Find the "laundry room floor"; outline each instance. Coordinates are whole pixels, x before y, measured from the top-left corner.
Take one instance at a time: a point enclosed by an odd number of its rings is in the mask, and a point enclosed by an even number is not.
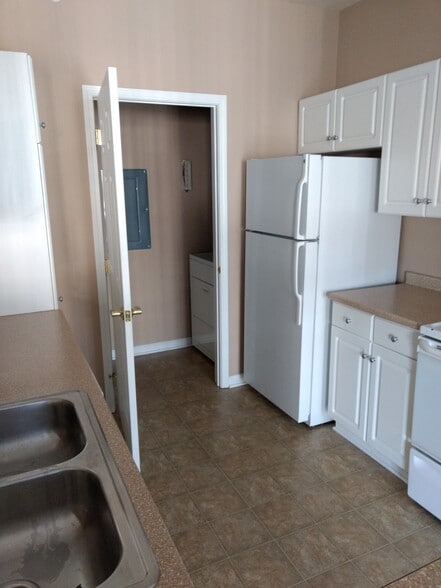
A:
[[[213,381],[213,364],[194,348],[178,350],[136,358],[137,390],[142,474],[196,587],[206,588],[223,587],[284,588],[293,587],[382,587],[441,557],[441,523],[407,497],[405,484],[332,430],[332,424],[311,429],[292,420],[248,386],[224,390],[217,388]]]

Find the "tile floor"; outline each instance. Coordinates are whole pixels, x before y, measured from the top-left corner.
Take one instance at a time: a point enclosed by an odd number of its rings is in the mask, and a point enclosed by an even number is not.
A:
[[[228,390],[218,390],[213,381],[213,364],[193,348],[136,358],[142,473],[196,587],[210,588],[219,587],[287,588],[292,587],[380,587],[436,559],[441,557],[441,524],[407,497],[403,483],[333,431],[329,424],[312,429],[293,421],[247,386]]]

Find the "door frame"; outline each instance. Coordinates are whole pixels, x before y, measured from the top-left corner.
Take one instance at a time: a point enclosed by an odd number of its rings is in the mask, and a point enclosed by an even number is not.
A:
[[[158,105],[203,107],[210,108],[211,116],[212,170],[213,236],[213,260],[215,268],[216,350],[215,373],[216,384],[222,388],[229,388],[229,320],[228,297],[228,244],[227,175],[227,97],[223,95],[150,90],[146,89],[118,88],[118,102]],[[103,361],[105,394],[109,406],[114,410],[115,404],[111,374],[113,373],[112,360],[111,338],[104,257],[104,248],[100,183],[95,137],[95,119],[94,104],[99,92],[100,86],[83,85],[82,89],[91,203],[98,296]]]

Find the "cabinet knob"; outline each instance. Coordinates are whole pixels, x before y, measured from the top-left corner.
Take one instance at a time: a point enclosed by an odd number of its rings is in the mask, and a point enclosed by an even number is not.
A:
[[[332,141],[333,140],[333,136],[329,135],[326,137],[327,142],[328,141]]]
[[[398,342],[398,337],[394,335],[389,335],[389,338],[392,343],[394,343]]]
[[[413,200],[415,204],[419,205],[420,204],[424,203],[425,201],[425,199],[418,198],[414,198]]]
[[[432,203],[432,200],[428,198],[426,198],[425,201],[426,205],[428,205]]]
[[[344,319],[343,319],[346,324],[350,324],[352,321],[353,320],[349,317],[344,317]]]
[[[372,356],[369,357],[369,362],[372,363],[374,363],[376,360],[376,358]]]
[[[336,141],[339,139],[338,135],[335,135],[331,138]]]
[[[367,353],[363,352],[361,354],[362,359],[365,359],[369,357],[369,355]]]

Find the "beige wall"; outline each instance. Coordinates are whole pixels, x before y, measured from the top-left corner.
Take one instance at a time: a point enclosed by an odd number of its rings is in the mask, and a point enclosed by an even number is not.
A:
[[[338,55],[337,84],[341,86],[437,58],[441,57],[441,2],[437,0],[363,0],[341,12]],[[399,280],[403,279],[406,270],[441,276],[441,221],[432,219],[417,219],[407,217],[403,219],[399,266]]]
[[[230,374],[240,373],[242,366],[242,312],[244,176],[244,161],[251,156],[273,156],[295,152],[297,132],[297,99],[335,86],[338,25],[338,13],[301,5],[285,0],[64,0],[56,3],[46,0],[0,0],[0,47],[5,50],[26,51],[33,57],[40,116],[48,125],[43,134],[50,210],[53,232],[58,291],[65,298],[62,307],[86,356],[98,375],[101,367],[98,314],[81,90],[81,84],[100,84],[107,66],[118,67],[120,87],[128,87],[227,94],[228,99],[228,158],[230,295]]]
[[[129,104],[121,103],[120,110],[124,168],[147,168],[151,232],[151,249],[129,251],[129,258],[133,304],[142,306],[144,313],[133,322],[135,346],[191,337],[189,302],[188,254],[192,252],[212,251],[211,138],[210,109]],[[184,158],[192,161],[192,190],[187,193],[183,190],[181,162]]]

